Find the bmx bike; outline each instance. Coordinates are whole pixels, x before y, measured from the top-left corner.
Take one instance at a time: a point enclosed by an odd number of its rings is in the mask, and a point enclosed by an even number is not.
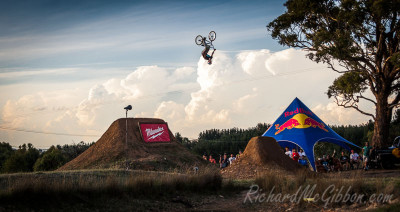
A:
[[[201,46],[205,46],[206,45],[210,46],[210,48],[215,49],[212,43],[216,38],[216,34],[215,31],[211,31],[208,36],[209,40],[207,40],[207,37],[204,37],[200,35],[196,36],[195,41],[196,44]]]

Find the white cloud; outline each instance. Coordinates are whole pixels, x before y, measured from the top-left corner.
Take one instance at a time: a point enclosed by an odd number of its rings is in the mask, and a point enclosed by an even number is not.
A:
[[[268,71],[272,74],[275,75],[275,71],[270,69],[267,65],[267,62],[271,55],[269,50],[262,49],[264,50],[254,51],[246,51],[239,54],[237,56],[238,61],[241,63],[241,68],[242,66],[243,71],[250,75],[265,74],[266,71]]]
[[[57,75],[70,74],[77,71],[79,69],[73,68],[60,68],[58,69],[39,70],[25,71],[15,71],[1,72],[0,74],[0,78],[10,78],[27,77],[39,75]]]
[[[333,102],[331,102],[327,104],[319,104],[316,106],[312,108],[312,110],[315,114],[319,116],[319,118],[325,122],[325,123],[338,125],[345,124],[349,124],[356,125],[361,123],[365,123],[368,119],[371,119],[371,117],[363,115],[354,109],[345,109],[347,108],[337,106],[337,104]],[[372,113],[374,112],[372,111],[367,111]]]
[[[58,132],[102,134],[115,119],[125,117],[124,107],[128,104],[133,105],[133,110],[129,112],[129,116],[140,117],[154,117],[161,118],[168,122],[172,130],[194,139],[203,130],[212,128],[249,127],[254,126],[260,122],[272,123],[283,111],[295,97],[299,98],[328,124],[357,124],[365,122],[368,118],[351,110],[340,108],[327,98],[325,93],[328,87],[338,75],[334,72],[329,70],[322,64],[316,64],[305,58],[305,53],[299,50],[289,49],[273,53],[267,50],[247,51],[232,56],[220,51],[216,51],[212,65],[208,65],[204,59],[200,58],[197,65],[197,70],[190,67],[181,67],[173,69],[156,66],[145,66],[139,67],[123,78],[113,78],[97,83],[85,92],[87,96],[78,100],[75,94],[77,90],[48,91],[38,92],[31,95],[25,95],[15,100],[10,100],[5,103],[2,109],[2,120],[10,126],[41,129]],[[20,117],[15,115],[22,111],[27,114],[32,113],[36,110],[47,110],[65,107],[66,101],[69,105],[60,111],[41,116],[28,116]],[[23,106],[29,105],[29,111]],[[64,139],[65,143],[71,142]]]

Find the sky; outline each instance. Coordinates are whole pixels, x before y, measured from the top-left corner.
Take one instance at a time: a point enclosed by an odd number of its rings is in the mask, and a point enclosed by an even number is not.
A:
[[[338,107],[326,94],[328,88],[339,75],[327,68],[327,64],[318,64],[307,59],[304,51],[279,45],[278,41],[273,39],[265,26],[285,11],[284,1],[215,1],[211,2],[193,1],[95,1],[80,0],[60,1],[54,0],[16,1],[0,0],[0,142],[7,142],[16,147],[24,143],[30,143],[39,148],[46,148],[52,145],[97,141],[114,121],[125,116],[124,107],[130,104],[134,107],[127,117],[163,118],[173,133],[180,132],[183,136],[195,139],[201,131],[213,128],[248,128],[260,123],[272,123],[297,96],[327,124],[362,124],[369,119],[355,111]],[[208,65],[201,55],[202,47],[196,45],[194,41],[197,35],[207,36],[210,31],[216,31],[217,37],[213,43],[216,49],[212,65]],[[371,105],[362,105],[366,111],[372,111]]]

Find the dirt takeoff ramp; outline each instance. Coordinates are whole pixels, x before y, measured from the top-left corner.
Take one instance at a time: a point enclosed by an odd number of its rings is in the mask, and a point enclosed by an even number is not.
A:
[[[170,142],[145,142],[142,136],[139,124],[144,125],[155,125],[159,124],[167,126],[166,122],[160,119],[140,118],[127,118],[128,141],[126,146],[126,118],[115,120],[108,129],[96,143],[87,150],[77,157],[60,168],[58,170],[90,169],[111,168],[126,168],[126,160],[131,169],[154,170],[166,170],[183,167],[190,167],[203,162],[201,157],[195,155],[190,152],[175,139],[168,127],[165,128],[165,134],[169,134]],[[161,129],[157,128],[153,130],[157,133],[152,136],[156,138]]]
[[[273,172],[294,173],[298,170],[303,168],[296,162],[286,156],[281,148],[274,138],[268,137],[258,136],[260,137],[253,137],[247,145],[245,150],[241,156],[232,164],[226,168],[222,170],[223,176],[229,178],[235,178],[244,179],[255,178],[259,174],[266,172]]]

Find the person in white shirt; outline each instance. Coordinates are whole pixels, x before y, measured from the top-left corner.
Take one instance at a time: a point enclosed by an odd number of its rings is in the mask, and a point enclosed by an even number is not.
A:
[[[232,156],[228,159],[230,164],[232,164],[235,159],[236,161],[236,159],[233,154],[230,155]]]
[[[299,153],[300,159],[305,159],[306,155],[304,151],[302,150],[304,149],[300,149]]]
[[[287,146],[286,148],[285,146],[285,155],[290,156],[288,157],[292,158],[292,153]]]
[[[354,152],[354,150],[351,150],[350,159],[350,165],[352,169],[358,169],[359,163],[359,157],[358,153]]]

